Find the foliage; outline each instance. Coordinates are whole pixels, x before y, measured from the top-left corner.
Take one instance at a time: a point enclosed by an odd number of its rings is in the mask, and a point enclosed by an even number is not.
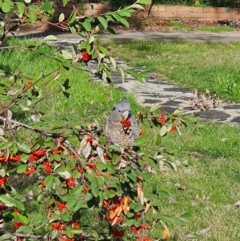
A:
[[[173,131],[178,131],[180,135],[182,127],[185,123],[181,112],[177,111],[170,115],[162,114],[157,105],[152,107],[147,113],[138,113],[139,122],[147,120],[155,130],[156,136],[156,147],[153,155],[149,156],[141,151],[141,144],[144,136],[140,136],[135,142],[136,150],[130,148],[123,150],[105,139],[104,132],[97,121],[88,124],[84,122],[77,126],[57,125],[52,128],[42,120],[44,109],[38,110],[37,104],[48,97],[48,93],[43,91],[44,87],[56,82],[73,68],[82,71],[89,71],[85,65],[91,60],[97,61],[98,67],[94,73],[104,81],[111,82],[111,67],[120,71],[124,80],[125,73],[130,74],[143,83],[147,75],[146,71],[138,73],[132,69],[122,69],[110,55],[108,49],[102,46],[94,34],[104,30],[114,33],[108,26],[109,21],[116,21],[128,26],[126,18],[139,9],[143,9],[142,4],[148,4],[148,0],[138,0],[131,5],[113,12],[94,17],[83,17],[74,6],[73,11],[68,19],[61,13],[57,26],[83,37],[78,46],[72,46],[72,51],[60,48],[52,55],[52,49],[45,42],[55,40],[56,36],[47,36],[43,43],[37,42],[24,46],[7,46],[5,38],[17,25],[28,21],[34,22],[53,12],[50,2],[46,1],[35,4],[30,1],[16,2],[6,0],[0,2],[1,11],[5,14],[15,13],[19,19],[19,23],[13,27],[7,26],[4,21],[5,17],[1,23],[1,51],[9,51],[14,48],[24,52],[32,52],[50,59],[58,65],[48,73],[36,75],[17,69],[13,71],[2,64],[0,74],[1,78],[0,89],[1,100],[0,155],[0,210],[5,226],[0,240],[13,240],[16,236],[17,240],[57,240],[62,241],[83,240],[107,240],[127,238],[141,240],[151,240],[148,230],[153,229],[156,224],[161,224],[161,238],[166,239],[170,237],[170,232],[166,224],[180,224],[188,220],[189,215],[182,215],[178,217],[167,216],[160,212],[158,205],[152,204],[151,199],[157,192],[154,187],[150,193],[144,191],[145,182],[167,164],[176,170],[176,166],[172,157],[169,161],[164,154],[170,155],[161,144],[163,138],[169,137]],[[69,98],[70,80],[66,77],[55,93]],[[21,134],[23,128],[31,134],[23,142]],[[44,45],[51,54],[47,54],[41,50]],[[68,3],[64,0],[63,5]],[[18,116],[18,120],[13,119]]]

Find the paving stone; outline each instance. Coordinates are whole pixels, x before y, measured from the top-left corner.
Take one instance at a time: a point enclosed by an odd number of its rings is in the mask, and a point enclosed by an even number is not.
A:
[[[240,111],[240,105],[230,105],[222,107],[227,110],[232,109],[239,109]]]
[[[230,117],[230,115],[222,111],[214,110],[208,110],[204,111],[198,112],[198,116],[205,119],[214,120],[218,120],[223,121]]]
[[[239,124],[240,124],[240,116],[238,117],[236,117],[231,120],[231,122],[235,122]]]

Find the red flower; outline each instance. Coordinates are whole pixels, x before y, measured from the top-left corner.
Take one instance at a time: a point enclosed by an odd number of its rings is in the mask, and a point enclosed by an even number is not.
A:
[[[48,214],[51,219],[53,214],[54,214],[54,210],[49,210],[49,214]]]
[[[93,138],[92,137],[88,137],[86,140],[86,142],[91,143],[93,142]]]
[[[0,211],[2,211],[8,208],[6,205],[6,203],[5,205],[4,203],[0,205]]]
[[[72,228],[77,229],[79,228],[79,223],[75,222],[72,223]]]
[[[74,241],[74,238],[62,237],[58,240],[61,241]]]
[[[24,175],[29,176],[35,172],[36,170],[37,169],[33,166],[30,167],[26,170],[24,171]]]
[[[61,154],[62,152],[62,150],[56,149],[57,150],[52,150],[52,154]]]
[[[47,166],[43,169],[43,171],[44,173],[51,174],[53,171],[51,167]]]
[[[3,186],[8,180],[6,177],[0,177],[0,186]]]
[[[15,155],[10,155],[9,158],[10,161],[19,162],[21,161],[21,154],[17,154]]]
[[[85,170],[81,167],[77,167],[76,170],[77,171],[81,173],[85,172],[83,171]]]
[[[96,169],[96,164],[94,163],[89,163],[85,165],[91,169]]]
[[[97,172],[96,177],[104,177],[104,173],[100,172],[102,173],[98,173]]]
[[[136,218],[138,218],[142,216],[142,213],[141,212],[137,212],[135,215]]]
[[[83,189],[83,193],[85,194],[88,193],[90,189],[86,187]]]
[[[2,156],[1,158],[0,156],[0,162],[5,163],[7,162],[7,160],[6,156]]]
[[[17,229],[21,226],[23,225],[20,221],[16,221],[16,223],[15,221],[13,225],[15,229]]]
[[[165,118],[164,114],[162,114],[159,116],[159,120],[162,125],[164,125],[166,121],[166,116]]]
[[[130,229],[132,233],[137,233],[137,228],[135,226],[131,226]]]
[[[131,126],[131,121],[128,119],[123,118],[121,121],[121,125],[122,124],[124,128],[127,128]]]
[[[13,208],[13,212],[18,213],[19,213],[19,210],[17,208]]]
[[[169,132],[173,132],[177,130],[177,126],[172,126]]]
[[[58,231],[63,231],[63,224],[62,224],[58,222],[59,223],[53,223],[51,224],[51,228]]]
[[[32,151],[32,154],[36,156],[41,157],[45,155],[46,154],[46,150],[44,149],[40,149]]]
[[[83,52],[82,55],[82,60],[85,62],[87,62],[91,60],[92,59],[91,55],[88,54],[88,52]]]
[[[77,185],[76,180],[74,177],[69,177],[71,178],[68,178],[65,180],[68,188],[75,187]]]
[[[113,236],[116,237],[122,237],[124,234],[124,230],[113,230]]]
[[[57,206],[60,211],[62,211],[66,209],[67,211],[67,208],[66,204],[60,203],[61,202],[56,202]]]
[[[45,187],[45,183],[42,181],[40,184],[40,189],[44,189]]]

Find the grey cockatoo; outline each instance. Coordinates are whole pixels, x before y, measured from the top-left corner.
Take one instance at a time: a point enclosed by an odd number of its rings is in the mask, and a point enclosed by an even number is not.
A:
[[[105,132],[107,137],[110,142],[121,147],[123,149],[133,145],[134,140],[139,136],[139,132],[137,122],[134,116],[132,116],[131,111],[130,104],[124,96],[121,101],[115,104],[111,114],[107,119]]]

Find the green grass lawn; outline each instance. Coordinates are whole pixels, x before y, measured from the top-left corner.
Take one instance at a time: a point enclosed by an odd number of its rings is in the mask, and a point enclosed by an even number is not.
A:
[[[182,41],[140,41],[105,43],[107,46],[111,46],[112,50],[112,54],[128,62],[130,65],[140,67],[144,66],[151,71],[157,72],[160,76],[167,78],[172,82],[191,89],[196,88],[201,91],[203,91],[207,88],[212,92],[216,93],[222,98],[240,102],[240,57],[238,53],[240,50],[240,43],[219,44],[217,43],[201,43]]]
[[[240,221],[239,210],[233,205],[239,200],[240,174],[240,151],[239,146],[240,132],[239,128],[225,125],[219,125],[199,121],[188,123],[188,127],[184,128],[182,136],[174,132],[167,148],[175,153],[175,158],[181,161],[186,161],[190,164],[186,168],[181,167],[176,171],[170,170],[158,174],[152,178],[146,186],[149,190],[156,184],[157,191],[162,190],[169,192],[171,197],[164,199],[159,196],[154,198],[153,203],[159,206],[160,212],[169,215],[180,215],[186,212],[193,214],[191,221],[181,226],[169,225],[173,241],[185,241],[193,235],[199,234],[199,241],[234,241],[240,240]],[[202,44],[181,42],[144,42],[139,41],[128,43],[121,43],[120,48],[117,44],[111,43],[113,54],[135,66],[145,66],[151,70],[157,72],[186,87],[203,89],[208,88],[226,98],[239,100],[240,94],[233,95],[228,91],[223,91],[220,85],[225,85],[227,81],[236,83],[239,89],[240,83],[238,72],[240,65],[238,52],[240,48],[240,44],[221,45],[217,44]],[[74,68],[56,81],[42,87],[44,92],[49,97],[38,103],[37,108],[46,112],[41,123],[43,128],[49,128],[57,124],[86,125],[93,120],[97,119],[102,127],[113,106],[125,93],[115,89],[92,81],[87,74]],[[8,68],[13,71],[22,70],[36,76],[47,73],[58,66],[55,62],[33,53],[28,53],[17,50],[1,50],[0,55],[0,62],[1,68]],[[56,95],[60,85],[66,78],[69,78],[71,89],[68,91],[72,94],[68,100],[62,95]],[[152,148],[155,134],[147,123],[140,127],[145,130],[145,146]],[[134,115],[138,110],[145,111],[144,107],[139,107],[132,96],[129,96]],[[54,51],[45,46],[39,49],[45,53],[55,55]],[[158,229],[153,229],[152,234],[155,238],[159,239]],[[23,44],[21,41],[11,40],[14,45]],[[206,228],[209,232],[203,232]],[[147,147],[144,151],[149,152]]]

